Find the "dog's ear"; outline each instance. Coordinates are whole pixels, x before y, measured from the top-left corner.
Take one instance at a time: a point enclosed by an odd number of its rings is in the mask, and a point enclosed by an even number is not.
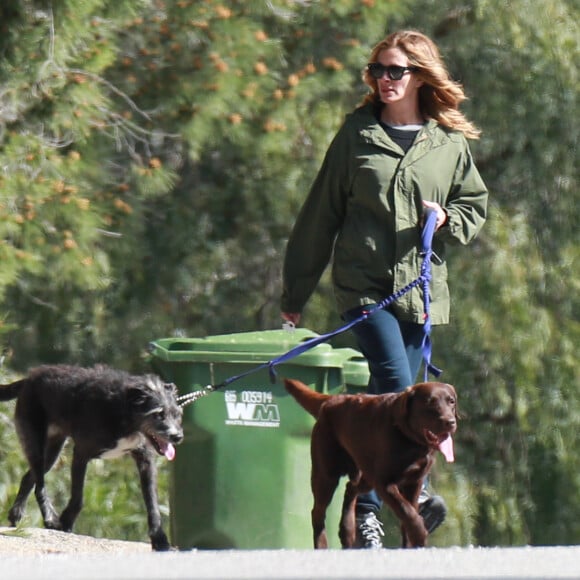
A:
[[[451,393],[455,401],[455,405],[454,412],[456,420],[462,419],[463,417],[459,410],[458,405],[458,400],[456,390],[452,385],[448,385],[450,388]]]
[[[178,392],[177,386],[173,383],[163,383],[164,385],[165,390],[171,395],[177,398]]]
[[[128,388],[127,393],[127,401],[133,408],[137,409],[141,409],[150,407],[152,398],[152,390],[145,385],[136,384]]]
[[[406,390],[397,395],[392,407],[395,424],[402,427],[405,425],[410,410],[410,406],[415,392],[412,387],[408,387]]]

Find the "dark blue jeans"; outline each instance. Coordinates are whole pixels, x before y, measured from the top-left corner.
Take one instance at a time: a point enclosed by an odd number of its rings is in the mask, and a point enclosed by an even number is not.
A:
[[[372,394],[381,394],[391,392],[400,392],[409,386],[414,384],[421,365],[422,355],[423,325],[398,320],[390,310],[378,309],[365,320],[355,325],[352,329],[362,353],[368,361],[370,376],[367,393]],[[372,492],[359,495],[357,502],[357,511],[364,512],[372,511],[379,512],[382,502],[373,490]],[[350,310],[343,314],[344,320],[348,322],[361,316],[365,310],[371,309],[374,304]]]

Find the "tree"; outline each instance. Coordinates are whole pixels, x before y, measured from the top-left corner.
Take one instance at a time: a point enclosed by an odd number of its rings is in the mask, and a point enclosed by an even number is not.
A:
[[[579,30],[577,6],[567,1],[544,4],[523,0],[500,5],[492,0],[472,2],[457,10],[432,1],[416,1],[414,24],[430,29],[450,59],[454,76],[463,82],[472,98],[467,109],[483,130],[482,142],[473,146],[478,164],[491,191],[491,214],[480,240],[472,249],[457,251],[451,260],[454,297],[452,325],[435,339],[441,362],[451,380],[461,386],[461,400],[469,418],[461,428],[468,482],[475,523],[472,541],[479,544],[561,544],[578,542],[578,486],[573,483],[579,467],[577,458],[578,406],[576,391],[580,376],[572,353],[580,338],[578,312],[579,231],[571,208],[579,201],[577,154],[577,126],[569,120],[578,117]]]
[[[8,318],[19,330],[10,334],[15,348],[15,365],[59,359],[127,361],[137,364],[150,338],[182,331],[194,335],[269,326],[278,321],[278,274],[285,237],[311,174],[344,109],[353,102],[352,85],[360,87],[360,68],[372,42],[383,33],[385,18],[398,9],[397,5],[350,1],[310,3],[294,2],[183,2],[86,3],[80,12],[72,2],[59,3],[59,10],[34,10],[36,2],[23,2],[16,16],[27,44],[9,61],[11,68],[21,72],[22,84],[12,79],[19,102],[31,100],[56,135],[66,135],[66,143],[49,139],[38,159],[49,157],[50,165],[42,168],[35,207],[49,208],[60,215],[64,205],[75,210],[55,230],[43,254],[32,242],[23,250],[31,265],[24,269],[22,257],[15,259],[12,277],[6,279],[10,308]],[[51,94],[31,99],[30,81],[42,70],[55,75]],[[10,122],[19,137],[35,120],[30,110]],[[26,227],[12,226],[17,236],[29,226],[38,228],[48,221],[29,212]],[[26,153],[11,150],[7,141],[4,155],[18,165]],[[5,183],[7,191],[23,191],[14,183]],[[13,257],[19,241],[7,245]],[[58,270],[58,281],[45,278]],[[78,203],[88,211],[75,211]],[[60,178],[47,179],[50,171]],[[41,268],[48,258],[51,268]]]
[[[114,40],[123,22],[144,3],[128,1],[114,3],[100,1],[47,3],[22,0],[5,11],[4,57],[0,69],[3,90],[0,99],[2,190],[1,219],[3,272],[0,281],[0,295],[6,295],[4,318],[19,329],[14,336],[16,360],[28,362],[59,360],[75,352],[77,357],[94,358],[99,345],[98,327],[105,295],[119,273],[112,269],[111,251],[124,227],[131,227],[132,206],[124,199],[129,175],[136,175],[134,186],[141,197],[167,192],[172,176],[156,166],[153,157],[139,156],[136,150],[154,142],[148,114],[102,75],[115,62],[117,49]]]

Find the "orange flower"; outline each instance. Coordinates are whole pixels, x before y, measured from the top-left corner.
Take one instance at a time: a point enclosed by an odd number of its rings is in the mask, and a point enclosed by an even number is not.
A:
[[[223,73],[228,72],[229,68],[228,64],[224,61],[222,60],[217,60],[214,65],[215,67],[219,72]]]
[[[215,10],[216,14],[219,18],[225,19],[229,19],[232,15],[232,11],[228,8],[223,6],[217,6]]]
[[[333,57],[326,57],[328,58],[324,58],[322,62],[325,67],[336,71],[341,70],[344,68],[343,64]]]
[[[255,95],[257,87],[257,83],[249,83],[246,88],[242,91],[242,95],[247,98],[253,98]]]
[[[298,85],[300,81],[299,76],[296,74],[290,74],[287,80],[289,86],[294,87]]]
[[[58,193],[62,193],[65,189],[65,184],[62,180],[58,180],[54,182],[53,187],[54,191],[55,191]]]
[[[287,130],[287,126],[283,123],[277,122],[271,119],[269,119],[264,123],[263,127],[265,131],[269,133],[277,131],[282,132]]]
[[[127,214],[131,214],[133,210],[132,209],[129,204],[118,198],[114,200],[114,206],[119,210]]]
[[[254,72],[259,75],[263,75],[267,74],[268,70],[267,66],[264,62],[260,61],[254,65]]]

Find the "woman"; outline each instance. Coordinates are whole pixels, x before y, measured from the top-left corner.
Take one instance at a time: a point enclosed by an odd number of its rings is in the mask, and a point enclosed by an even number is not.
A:
[[[423,213],[427,207],[437,212],[436,232],[433,239],[434,261],[432,269],[430,316],[433,325],[449,323],[449,302],[445,244],[469,244],[485,223],[488,193],[473,161],[466,138],[478,138],[479,132],[458,109],[465,96],[460,85],[451,79],[437,47],[427,36],[415,31],[399,31],[388,36],[373,49],[363,77],[371,91],[360,106],[348,116],[332,142],[296,222],[288,242],[283,271],[282,318],[295,324],[299,323],[302,311],[332,256],[332,278],[339,310],[346,321],[356,318],[364,311],[416,279],[421,274],[420,236]],[[380,310],[353,328],[359,347],[367,359],[371,376],[367,392],[375,394],[401,391],[414,383],[422,360],[421,344],[423,336],[423,302],[421,288],[415,288],[385,310]],[[381,504],[375,493],[358,497],[357,522],[360,547],[381,548],[382,527],[376,516]],[[419,507],[430,532],[444,520],[446,509],[441,498],[422,493]]]

